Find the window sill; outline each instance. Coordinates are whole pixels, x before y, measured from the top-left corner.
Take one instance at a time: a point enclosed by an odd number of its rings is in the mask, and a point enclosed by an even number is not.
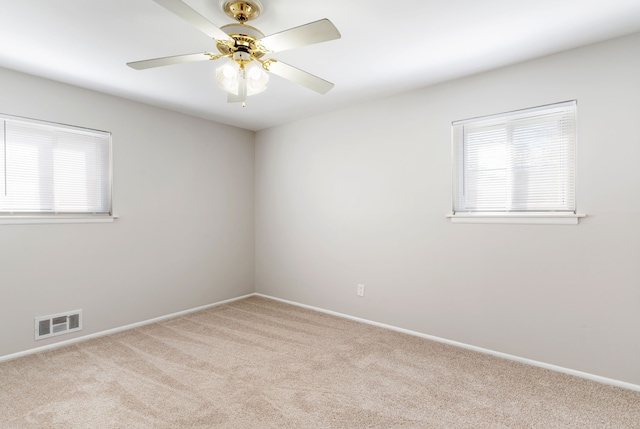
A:
[[[72,223],[111,223],[120,217],[117,216],[107,216],[75,215],[61,215],[41,216],[35,215],[33,216],[0,216],[0,225],[5,224],[49,224]]]
[[[482,223],[505,224],[546,224],[569,225],[577,225],[580,218],[586,217],[586,214],[563,214],[541,213],[520,214],[506,213],[494,213],[476,214],[465,213],[461,214],[448,214],[447,217],[454,223]]]

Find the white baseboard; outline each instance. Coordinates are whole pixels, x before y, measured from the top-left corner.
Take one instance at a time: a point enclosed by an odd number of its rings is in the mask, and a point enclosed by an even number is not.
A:
[[[320,312],[379,327],[415,336],[438,342],[447,344],[506,359],[558,372],[575,376],[605,384],[619,387],[635,391],[640,391],[640,385],[630,383],[596,375],[533,360],[484,348],[442,338],[385,324],[324,309],[279,298],[259,293],[253,295],[273,300]]]
[[[40,352],[57,348],[69,345],[99,337],[120,332],[172,318],[218,306],[247,298],[255,294],[250,294],[198,307],[189,309],[174,313],[146,320],[123,326],[87,335],[82,336],[67,340],[7,355],[0,356],[0,362],[9,360]]]
[[[186,310],[127,325],[39,347],[34,348],[0,357],[0,362],[9,360],[40,352],[57,348],[81,342],[95,338],[124,331],[157,322],[218,306],[240,300],[253,296],[257,296],[320,312],[355,321],[419,337],[434,341],[451,345],[510,360],[515,361],[550,370],[575,376],[605,384],[619,387],[635,391],[640,391],[640,385],[630,383],[579,371],[521,357],[475,346],[455,341],[381,323],[345,314],[271,296],[259,293],[253,293],[238,297]]]

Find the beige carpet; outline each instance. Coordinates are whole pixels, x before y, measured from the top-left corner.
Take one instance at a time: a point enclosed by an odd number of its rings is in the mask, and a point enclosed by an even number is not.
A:
[[[4,429],[53,428],[476,428],[640,428],[640,393],[605,385],[501,359],[257,297],[251,298],[67,347],[0,363],[0,427]]]

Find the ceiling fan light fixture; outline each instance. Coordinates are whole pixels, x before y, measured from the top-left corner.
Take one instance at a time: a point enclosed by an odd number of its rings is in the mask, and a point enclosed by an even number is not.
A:
[[[239,95],[239,88],[240,80],[243,79],[246,81],[246,95],[249,96],[262,92],[267,88],[267,84],[269,80],[269,75],[258,62],[253,61],[244,65],[233,60],[231,60],[216,69],[216,78],[220,87],[226,91],[235,95]]]
[[[264,70],[260,64],[254,61],[250,63],[245,66],[245,75],[247,83],[247,95],[253,95],[259,93],[263,91],[267,88],[267,84],[269,80],[269,74]]]
[[[240,72],[240,68],[239,64],[232,60],[231,60],[216,69],[216,78],[220,87],[226,91],[238,95],[238,85]]]

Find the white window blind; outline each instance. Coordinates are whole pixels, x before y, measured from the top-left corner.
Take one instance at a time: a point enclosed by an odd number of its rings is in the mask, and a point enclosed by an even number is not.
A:
[[[110,133],[4,115],[0,115],[0,124],[2,133],[0,143],[0,215],[84,214],[111,215],[111,137]]]
[[[537,212],[576,213],[575,186],[576,140],[576,101],[561,103],[497,115],[456,122],[452,123],[454,168],[453,187],[453,213],[528,213]]]

